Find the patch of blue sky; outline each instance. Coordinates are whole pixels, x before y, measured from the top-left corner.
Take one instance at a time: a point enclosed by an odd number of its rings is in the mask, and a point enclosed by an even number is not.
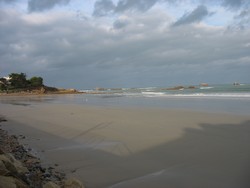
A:
[[[70,7],[70,10],[77,11],[81,12],[87,16],[91,16],[93,12],[94,8],[94,1],[92,0],[73,0],[75,1],[71,1],[71,2],[68,6],[69,9]]]
[[[8,3],[0,2],[0,9],[11,10],[9,9],[16,10],[17,10],[22,13],[26,13],[27,11],[27,0],[18,0],[20,1],[15,1]]]
[[[204,19],[204,21],[205,23],[212,26],[228,26],[232,21],[235,15],[235,13],[228,10],[222,7],[212,6],[214,7],[210,7],[209,10],[211,13],[212,14]]]
[[[24,4],[26,4],[27,1],[25,0],[21,0],[17,2],[13,1],[8,2],[10,3],[3,2],[5,1],[0,1],[0,8],[16,8],[20,6],[21,5],[25,5],[25,7],[28,7]]]

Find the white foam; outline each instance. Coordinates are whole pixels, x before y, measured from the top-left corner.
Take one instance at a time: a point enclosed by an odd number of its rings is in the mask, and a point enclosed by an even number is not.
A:
[[[249,99],[250,101],[250,93],[214,93],[210,94],[206,93],[196,93],[192,94],[180,94],[170,95],[166,95],[166,97],[187,98],[205,98],[222,99]]]
[[[141,94],[145,97],[160,97],[158,96],[162,97],[160,96],[166,96],[166,93],[160,92],[152,92],[149,91],[145,92],[141,92]]]
[[[206,89],[211,89],[215,87],[200,87],[201,90]]]
[[[221,98],[219,99],[225,98],[240,99],[244,98],[245,99],[250,99],[250,93],[201,93],[181,94],[174,94],[159,92],[143,92],[139,93],[127,93],[124,95],[129,96],[135,96],[140,97],[138,96],[149,97],[160,97],[183,98]]]

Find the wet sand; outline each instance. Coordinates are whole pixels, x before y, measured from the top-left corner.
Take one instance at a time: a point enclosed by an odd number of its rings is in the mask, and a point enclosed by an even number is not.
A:
[[[45,165],[57,164],[59,170],[64,171],[67,175],[79,178],[88,188],[101,188],[105,187],[120,188],[148,187],[167,188],[234,188],[238,187],[245,188],[250,188],[250,117],[229,114],[205,113],[182,110],[172,110],[152,108],[143,109],[139,108],[98,107],[58,104],[20,105],[6,104],[0,104],[0,114],[5,116],[8,120],[2,127],[14,134],[27,136],[21,141],[33,148],[41,157]]]

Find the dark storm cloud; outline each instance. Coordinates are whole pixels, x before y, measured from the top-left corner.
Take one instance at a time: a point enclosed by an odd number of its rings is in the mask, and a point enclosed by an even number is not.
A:
[[[0,3],[10,3],[18,0],[0,0]]]
[[[210,4],[215,4],[222,7],[228,11],[234,12],[236,17],[228,26],[229,29],[244,29],[249,26],[250,19],[249,16],[243,16],[244,12],[246,14],[247,10],[249,10],[250,6],[250,0],[197,0],[196,2],[202,4],[190,13],[184,14],[180,19],[175,22],[172,26],[177,26],[184,25],[201,22],[204,19],[209,16],[211,16],[216,13],[209,12],[207,8]],[[100,17],[115,14],[126,14],[126,11],[135,11],[144,13],[151,9],[155,4],[160,3],[166,4],[177,7],[179,3],[187,3],[187,0],[119,0],[115,2],[114,0],[98,0],[95,4],[94,9],[93,16]],[[123,28],[129,24],[122,20],[118,20],[114,22],[113,27],[115,29],[119,29]],[[237,15],[239,11],[243,12],[241,16]],[[168,12],[168,10],[165,11]]]
[[[159,0],[136,0],[138,1],[132,0],[120,0],[117,5],[115,9],[116,12],[123,12],[127,10],[132,9],[142,11],[146,11],[150,9],[151,7],[155,5],[155,3]]]
[[[66,5],[72,0],[29,0],[28,5],[28,9],[30,12],[41,11],[42,11],[46,10],[51,9],[57,5]]]
[[[239,14],[234,17],[234,22],[233,24],[229,26],[229,29],[235,28],[238,29],[245,29],[245,28],[250,26],[250,10],[249,8],[247,9],[242,10]]]
[[[199,82],[199,75],[209,82],[219,80],[218,75],[224,75],[225,80],[229,79],[236,80],[235,75],[246,79],[241,81],[249,81],[250,59],[249,51],[250,49],[249,30],[235,33],[226,32],[222,28],[188,24],[181,27],[162,27],[167,21],[170,25],[171,20],[166,20],[165,11],[152,11],[147,14],[128,14],[120,17],[114,27],[122,28],[127,21],[126,29],[111,29],[112,25],[105,25],[100,19],[78,20],[72,21],[74,17],[66,17],[64,13],[52,12],[32,14],[23,14],[18,11],[0,9],[0,72],[2,77],[11,72],[24,72],[30,75],[40,75],[46,79],[46,84],[64,87],[90,88],[97,87],[116,87],[146,85],[163,85],[167,82],[183,83],[187,80],[192,80],[196,83]]]
[[[158,0],[119,0],[116,6],[111,0],[98,0],[100,1],[96,1],[93,14],[95,16],[104,16],[108,14],[109,13],[120,13],[129,10],[147,11],[148,10],[158,2]]]
[[[222,6],[224,6],[230,8],[237,9],[245,6],[249,6],[250,5],[250,1],[248,0],[222,0]]]
[[[100,1],[96,1],[94,6],[95,8],[93,14],[95,16],[104,16],[108,14],[109,13],[113,12],[113,11],[115,7],[114,3],[110,0],[98,0]]]
[[[119,19],[117,20],[113,23],[113,27],[116,29],[121,29],[125,27],[129,24],[129,21],[127,20],[123,20]]]
[[[177,1],[171,0],[119,0],[116,6],[112,0],[98,0],[95,5],[93,15],[96,16],[104,16],[108,14],[109,13],[121,13],[128,10],[134,10],[141,11],[143,12],[148,10],[153,7],[156,3],[164,3],[173,4],[177,6],[180,2],[184,3],[187,1],[185,0],[175,0]],[[231,10],[238,9],[250,6],[250,1],[248,0],[199,0],[196,2],[201,4],[208,3],[214,3],[219,4],[224,7],[231,9]]]
[[[250,9],[248,9],[241,11],[241,13],[236,17],[240,18],[244,18],[250,16]]]
[[[230,10],[236,10],[234,11],[238,13],[234,16],[234,19],[230,25],[228,27],[229,30],[243,30],[250,27],[250,0],[224,0],[221,4]],[[241,11],[240,12],[240,13],[237,12]]]
[[[190,13],[185,14],[178,20],[172,25],[174,26],[178,26],[188,24],[194,23],[202,21],[205,17],[209,15],[209,13],[206,7],[207,6],[201,5],[199,6]]]

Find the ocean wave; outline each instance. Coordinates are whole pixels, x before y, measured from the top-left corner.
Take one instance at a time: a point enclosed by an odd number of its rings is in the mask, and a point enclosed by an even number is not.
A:
[[[211,89],[215,87],[200,87],[201,90]]]
[[[159,96],[165,96],[166,94],[167,93],[159,92],[153,92],[147,91],[145,92],[141,92],[142,95],[146,97],[150,97]]]
[[[160,92],[143,92],[139,93],[127,93],[123,95],[127,96],[131,96],[140,97],[140,96],[145,97],[153,97],[158,98],[156,97],[161,97],[182,98],[232,98],[236,99],[239,98],[250,99],[250,93],[189,93],[179,93],[175,94]]]
[[[172,96],[188,97],[215,97],[224,98],[222,97],[227,98],[250,98],[250,93],[195,93],[191,94],[177,94]]]

